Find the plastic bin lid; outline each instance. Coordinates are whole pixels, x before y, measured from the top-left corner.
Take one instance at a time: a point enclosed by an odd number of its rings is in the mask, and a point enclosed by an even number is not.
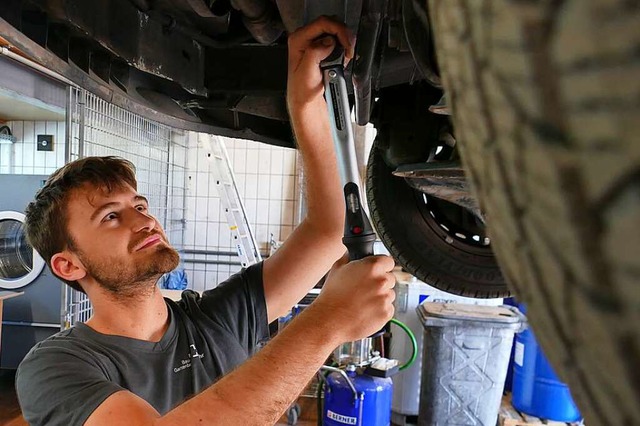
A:
[[[423,319],[434,318],[453,320],[462,320],[487,322],[507,324],[523,323],[523,317],[517,309],[505,305],[499,306],[472,305],[468,304],[448,303],[423,302],[417,309],[420,315]]]

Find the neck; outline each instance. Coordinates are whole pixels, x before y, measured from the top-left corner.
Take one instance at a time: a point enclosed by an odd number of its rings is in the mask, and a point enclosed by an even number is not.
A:
[[[158,287],[154,285],[151,290],[135,297],[124,300],[115,297],[111,294],[102,290],[95,291],[88,294],[93,306],[93,315],[85,324],[101,334],[115,335],[155,342],[159,341],[167,330],[169,323],[169,311]]]

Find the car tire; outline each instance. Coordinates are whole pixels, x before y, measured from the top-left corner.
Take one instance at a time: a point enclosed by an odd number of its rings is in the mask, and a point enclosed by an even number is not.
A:
[[[385,163],[380,141],[376,140],[369,157],[367,169],[367,197],[372,221],[382,242],[397,262],[406,270],[422,281],[444,291],[464,296],[480,298],[495,298],[509,296],[509,291],[489,245],[469,244],[470,236],[464,240],[452,233],[453,225],[441,213],[446,208],[458,214],[472,215],[461,207],[427,196],[412,188],[402,178],[391,175],[393,170]]]
[[[640,10],[635,2],[607,0],[523,1],[429,0],[429,9],[443,82],[452,111],[460,155],[483,210],[487,215],[491,243],[508,281],[528,310],[528,317],[541,344],[561,378],[568,382],[587,425],[613,425],[636,424],[640,418],[640,278],[640,142],[640,88],[638,84],[640,33]]]

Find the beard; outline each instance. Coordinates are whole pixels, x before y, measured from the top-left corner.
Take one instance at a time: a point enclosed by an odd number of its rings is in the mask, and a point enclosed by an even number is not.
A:
[[[113,256],[103,256],[99,259],[94,259],[81,252],[77,255],[83,263],[89,275],[94,278],[99,285],[116,299],[121,300],[129,300],[133,298],[138,298],[150,295],[153,291],[158,280],[163,274],[171,271],[177,267],[180,259],[177,251],[169,245],[162,243],[148,249],[149,253],[145,253],[140,259],[128,258],[125,263],[121,257]]]

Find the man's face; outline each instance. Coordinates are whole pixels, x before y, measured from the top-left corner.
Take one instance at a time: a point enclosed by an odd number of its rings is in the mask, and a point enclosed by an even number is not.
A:
[[[136,192],[131,186],[125,184],[120,188],[116,188],[108,194],[104,188],[98,188],[88,185],[71,192],[67,206],[67,228],[74,243],[71,249],[81,261],[89,278],[94,278],[100,286],[118,298],[134,297],[149,292],[161,275],[174,269],[179,264],[179,255],[168,243],[162,228],[155,218],[149,214],[147,200]]]

